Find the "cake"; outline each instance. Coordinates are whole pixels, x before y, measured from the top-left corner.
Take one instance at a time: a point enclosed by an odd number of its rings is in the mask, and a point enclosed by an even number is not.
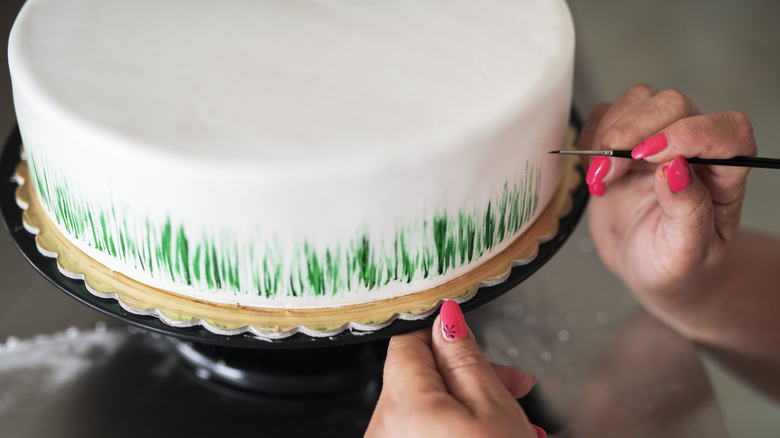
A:
[[[154,288],[207,302],[280,309],[330,308],[405,296],[440,286],[489,261],[532,225],[558,188],[562,164],[547,152],[563,145],[571,103],[574,39],[571,16],[563,0],[508,0],[501,2],[465,0],[283,0],[27,0],[13,27],[9,45],[9,62],[17,118],[36,196],[59,232],[87,256],[112,271]]]

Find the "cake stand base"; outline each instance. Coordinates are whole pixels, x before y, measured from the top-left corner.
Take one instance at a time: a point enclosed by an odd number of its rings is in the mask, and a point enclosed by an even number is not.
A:
[[[248,349],[188,342],[171,337],[165,337],[173,346],[184,363],[201,379],[255,394],[273,396],[302,397],[328,395],[374,387],[378,389],[388,345],[388,340],[381,340],[341,346],[310,349],[276,350]]]

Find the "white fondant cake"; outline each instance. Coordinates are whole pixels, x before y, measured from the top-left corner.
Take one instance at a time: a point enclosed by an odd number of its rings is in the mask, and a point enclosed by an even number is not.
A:
[[[574,42],[573,26],[565,1],[377,0],[28,0],[11,30],[9,61],[18,120],[35,188],[46,211],[62,233],[88,255],[113,270],[153,286],[210,301],[269,307],[322,307],[365,302],[417,292],[446,282],[484,262],[523,232],[545,206],[558,185],[560,163],[545,153],[563,145],[570,105]]]

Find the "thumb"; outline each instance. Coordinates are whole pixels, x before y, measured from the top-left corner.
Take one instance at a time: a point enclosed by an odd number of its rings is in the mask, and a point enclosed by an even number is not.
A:
[[[702,252],[707,251],[713,238],[717,237],[715,226],[714,209],[712,198],[707,186],[696,176],[683,156],[678,156],[671,162],[658,168],[655,175],[655,193],[662,211],[661,229],[672,252],[685,257],[678,257],[678,260],[687,260],[693,263],[698,263],[705,256]]]
[[[432,346],[437,367],[449,391],[454,397],[477,413],[483,412],[487,414],[496,409],[496,403],[510,403],[522,412],[514,397],[498,376],[493,366],[482,353],[472,333],[467,326],[462,311],[455,301],[449,300],[444,302],[433,328]]]

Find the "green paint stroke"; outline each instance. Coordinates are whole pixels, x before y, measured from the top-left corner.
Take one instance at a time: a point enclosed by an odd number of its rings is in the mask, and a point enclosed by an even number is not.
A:
[[[198,290],[220,290],[228,293],[253,295],[271,298],[278,296],[328,296],[355,289],[374,290],[391,282],[404,283],[444,274],[476,260],[519,231],[533,216],[539,206],[540,166],[527,163],[522,179],[512,184],[506,183],[498,195],[484,204],[453,211],[439,211],[428,217],[421,214],[418,221],[398,226],[391,240],[373,239],[366,230],[356,231],[354,238],[321,249],[309,240],[292,243],[292,256],[287,256],[278,242],[239,244],[230,232],[224,231],[215,235],[188,235],[183,225],[169,216],[160,222],[148,218],[138,226],[128,221],[128,210],[115,205],[102,205],[82,199],[77,190],[70,190],[67,180],[52,173],[46,162],[28,151],[28,160],[33,180],[43,204],[62,228],[73,237],[135,269],[144,270],[153,278]]]

